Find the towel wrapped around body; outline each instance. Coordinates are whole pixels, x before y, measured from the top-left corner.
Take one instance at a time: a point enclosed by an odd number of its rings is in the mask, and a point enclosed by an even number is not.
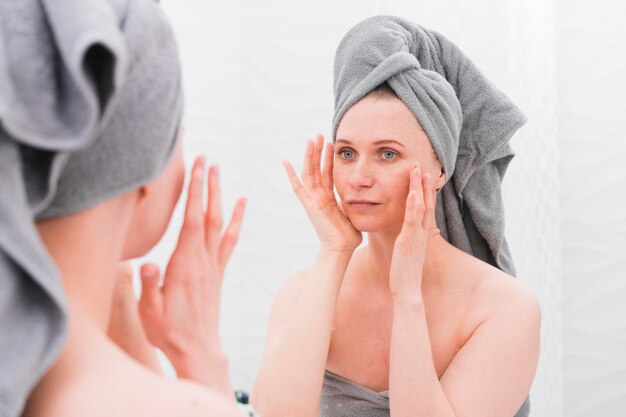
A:
[[[374,391],[355,382],[326,370],[324,376],[324,381],[321,395],[320,406],[320,417],[390,417],[390,406],[389,391]],[[528,396],[513,417],[528,417],[530,412],[530,401]]]

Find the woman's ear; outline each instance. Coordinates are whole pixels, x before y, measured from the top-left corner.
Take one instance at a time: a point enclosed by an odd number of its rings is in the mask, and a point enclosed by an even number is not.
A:
[[[135,191],[135,197],[134,195],[136,206],[138,207],[142,207],[144,202],[149,201],[149,198],[153,192],[153,190],[151,184],[145,184],[140,187],[138,187]]]
[[[444,172],[443,167],[441,167],[440,173],[437,179],[436,184],[436,188],[435,186],[436,191],[438,191],[442,188],[446,181],[446,176]]]

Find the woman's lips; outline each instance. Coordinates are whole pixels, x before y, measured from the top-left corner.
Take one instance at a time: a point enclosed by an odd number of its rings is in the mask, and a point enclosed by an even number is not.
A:
[[[365,200],[348,200],[347,203],[351,208],[358,209],[367,209],[372,208],[378,205],[380,205],[381,204],[376,202]]]

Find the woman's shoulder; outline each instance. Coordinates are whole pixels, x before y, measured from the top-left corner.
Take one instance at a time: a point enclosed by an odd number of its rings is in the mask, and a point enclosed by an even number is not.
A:
[[[515,315],[523,314],[529,319],[540,319],[541,311],[539,302],[535,294],[521,279],[514,277],[491,265],[470,255],[467,255],[462,279],[466,280],[470,292],[471,308],[475,315],[482,316],[481,321],[490,317],[499,316],[506,317],[510,314]]]
[[[31,412],[24,414],[30,417],[68,417],[89,415],[94,417],[150,415],[152,417],[179,415],[184,416],[200,416],[214,415],[239,417],[240,415],[235,404],[214,391],[189,381],[168,379],[134,361],[115,346],[105,346],[98,350],[98,357],[75,359],[73,366],[69,368],[68,374],[51,384],[56,386],[43,395],[42,401]]]

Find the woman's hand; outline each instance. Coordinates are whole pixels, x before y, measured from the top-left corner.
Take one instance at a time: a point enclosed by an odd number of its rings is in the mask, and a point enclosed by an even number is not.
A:
[[[410,172],[410,178],[409,193],[407,199],[403,226],[400,233],[395,241],[390,270],[390,291],[394,300],[404,296],[412,297],[416,296],[421,297],[422,271],[425,259],[428,240],[441,232],[436,227],[434,213],[434,191],[430,174],[422,175],[419,164],[415,163]]]
[[[192,171],[183,223],[177,245],[166,269],[163,285],[159,287],[160,275],[158,268],[150,263],[141,267],[142,288],[139,309],[146,335],[151,343],[162,350],[169,358],[177,372],[178,376],[204,383],[232,397],[227,371],[227,360],[220,343],[219,334],[220,295],[224,271],[237,240],[244,212],[245,198],[238,201],[228,226],[222,235],[222,218],[217,166],[210,166],[208,177],[208,198],[207,209],[203,210],[204,158],[196,158]]]
[[[362,242],[362,235],[352,224],[337,203],[334,192],[333,171],[334,151],[331,143],[327,143],[325,147],[324,164],[323,169],[321,165],[322,151],[324,147],[324,139],[322,135],[318,135],[316,141],[308,140],[301,176],[302,182],[297,176],[293,168],[289,162],[284,162],[292,187],[313,225],[320,241],[322,248],[327,248],[331,250],[352,252]]]
[[[107,333],[112,340],[130,356],[147,367],[161,373],[161,367],[157,356],[155,347],[147,340],[144,331],[138,311],[138,304],[133,285],[133,270],[130,262],[126,262],[120,263],[115,280],[115,286]]]

